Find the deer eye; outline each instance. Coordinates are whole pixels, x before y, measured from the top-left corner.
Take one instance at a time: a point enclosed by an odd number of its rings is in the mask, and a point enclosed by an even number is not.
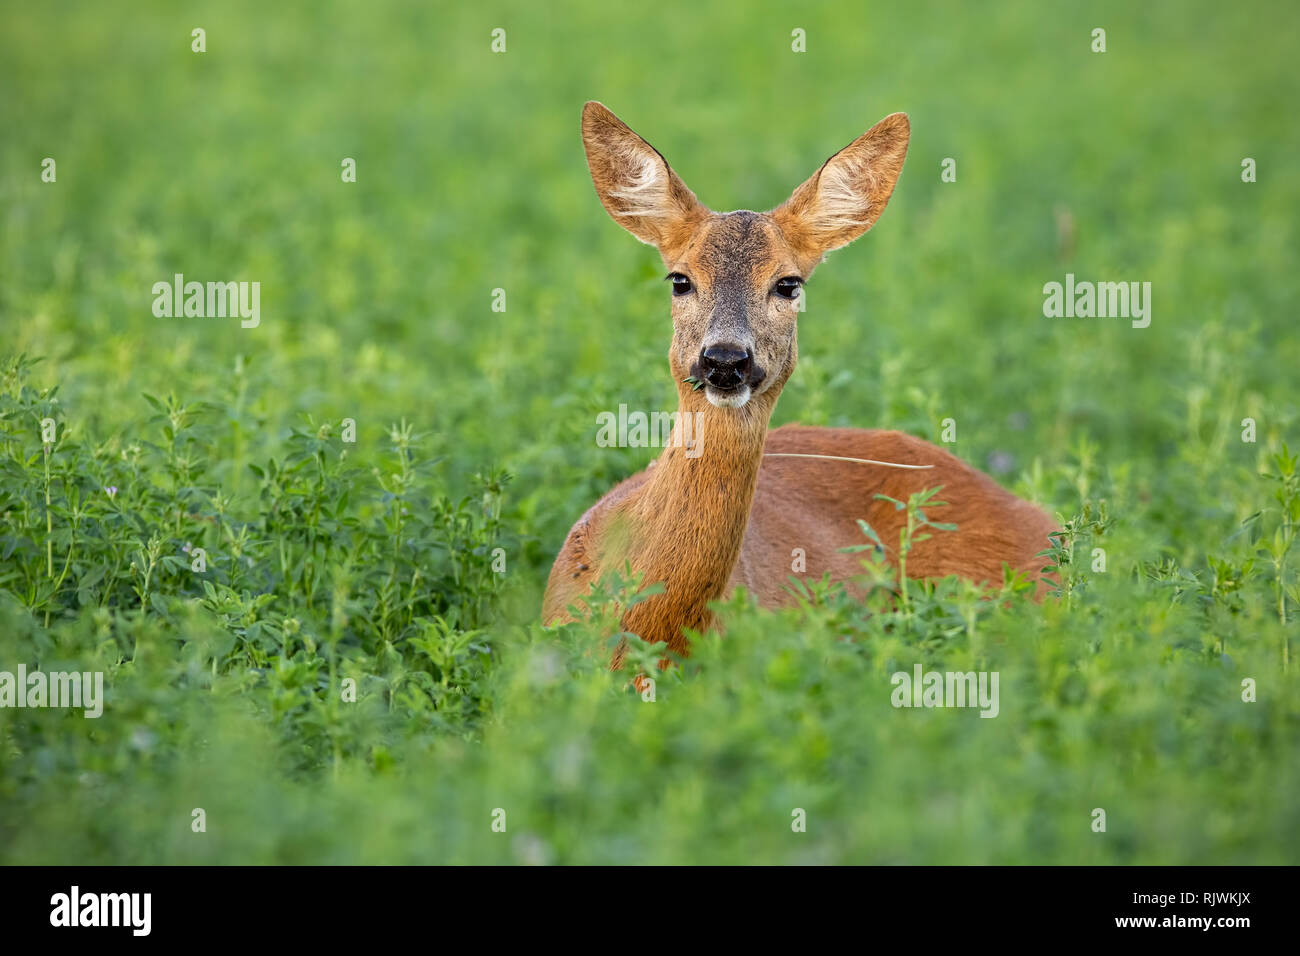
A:
[[[693,285],[690,279],[686,276],[680,273],[671,273],[666,277],[672,282],[672,291],[674,296],[679,296],[689,294],[693,289]]]
[[[777,295],[790,300],[797,298],[803,281],[797,277],[783,277],[777,281],[772,291]]]

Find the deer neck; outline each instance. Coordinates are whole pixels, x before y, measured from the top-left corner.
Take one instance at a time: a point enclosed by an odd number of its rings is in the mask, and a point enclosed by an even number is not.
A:
[[[682,628],[705,629],[712,619],[707,604],[723,595],[738,558],[756,487],[765,438],[776,396],[758,395],[740,409],[714,407],[699,393],[684,384],[679,385],[679,406],[671,439],[626,513],[628,524],[624,552],[634,571],[644,572],[643,585],[662,582],[665,591],[629,609],[622,625],[648,642],[664,641],[678,654],[688,651]]]

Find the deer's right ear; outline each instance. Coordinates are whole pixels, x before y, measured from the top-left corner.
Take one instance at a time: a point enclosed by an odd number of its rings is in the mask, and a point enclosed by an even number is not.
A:
[[[685,245],[705,210],[691,191],[671,169],[662,155],[599,102],[591,101],[583,107],[582,134],[589,168],[599,199],[613,219],[643,242],[657,246],[666,259],[671,259]]]

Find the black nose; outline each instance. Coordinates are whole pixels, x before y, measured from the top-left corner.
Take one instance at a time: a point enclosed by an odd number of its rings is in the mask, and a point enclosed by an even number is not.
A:
[[[748,350],[731,345],[720,345],[707,347],[700,354],[700,366],[704,380],[715,388],[724,389],[737,388],[747,380],[753,368],[752,356]]]

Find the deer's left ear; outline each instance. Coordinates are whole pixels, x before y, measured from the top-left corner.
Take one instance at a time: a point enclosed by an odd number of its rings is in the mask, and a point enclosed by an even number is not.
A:
[[[814,263],[825,253],[848,244],[871,228],[885,208],[902,169],[910,137],[910,123],[905,113],[894,113],[884,119],[832,157],[809,179],[796,189],[789,199],[770,213],[800,257],[806,257]]]

